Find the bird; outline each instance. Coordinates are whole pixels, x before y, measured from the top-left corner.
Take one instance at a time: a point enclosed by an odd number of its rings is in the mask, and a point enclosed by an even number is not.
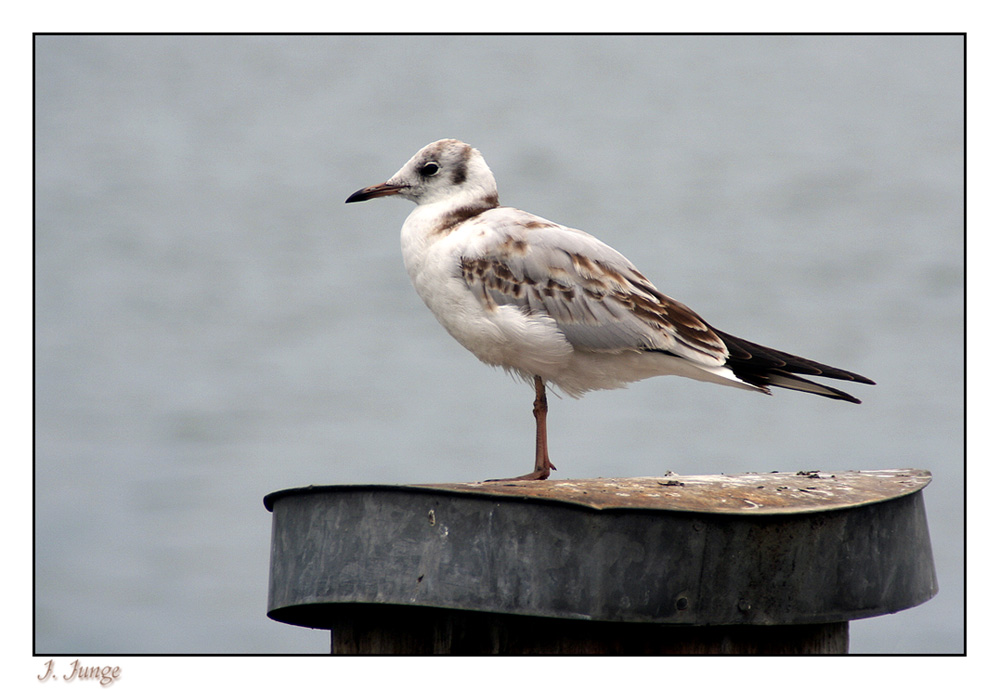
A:
[[[345,199],[347,204],[393,195],[416,203],[403,225],[400,234],[404,266],[417,293],[447,332],[481,361],[518,375],[534,386],[535,462],[532,472],[506,480],[545,480],[555,468],[549,457],[547,434],[547,387],[554,386],[574,398],[595,390],[619,388],[652,376],[673,375],[769,394],[772,386],[860,404],[861,400],[845,392],[803,377],[809,375],[865,384],[875,384],[864,376],[750,342],[713,327],[685,305],[661,292],[622,254],[590,234],[499,203],[496,180],[480,151],[457,139],[441,139],[422,148],[387,181],[362,188]]]

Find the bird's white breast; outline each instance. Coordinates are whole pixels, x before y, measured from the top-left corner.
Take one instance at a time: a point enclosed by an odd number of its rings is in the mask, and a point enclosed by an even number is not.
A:
[[[401,243],[405,266],[416,291],[439,321],[453,337],[485,363],[513,370],[524,376],[540,375],[549,380],[557,380],[573,355],[573,349],[553,320],[544,314],[528,314],[516,307],[484,304],[469,288],[462,275],[461,264],[462,258],[471,254],[489,231],[488,219],[479,217],[463,223],[446,233],[435,233],[440,212],[431,205],[417,207],[405,221],[401,234]],[[481,214],[488,217],[492,210]]]

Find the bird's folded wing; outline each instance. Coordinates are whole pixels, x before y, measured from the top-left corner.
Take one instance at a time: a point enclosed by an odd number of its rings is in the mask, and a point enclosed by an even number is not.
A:
[[[524,212],[502,207],[485,213],[471,222],[466,236],[470,240],[460,260],[461,276],[485,307],[515,306],[530,314],[545,314],[553,319],[574,348],[595,351],[654,350],[713,366],[723,365],[728,355],[726,345],[700,317],[687,307],[659,292],[623,255],[587,233],[561,226]],[[492,231],[479,235],[474,226],[489,223]]]

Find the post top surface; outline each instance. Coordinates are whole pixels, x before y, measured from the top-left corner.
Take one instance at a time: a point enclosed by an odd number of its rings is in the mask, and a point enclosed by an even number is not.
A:
[[[893,469],[827,473],[816,471],[802,471],[795,473],[751,473],[736,475],[670,475],[661,477],[613,478],[579,480],[486,482],[426,485],[438,491],[528,497],[578,504],[598,509],[651,509],[693,512],[771,514],[825,511],[892,499],[920,490],[931,481],[930,472],[916,469]]]
[[[615,509],[642,509],[724,514],[772,514],[805,513],[840,509],[894,499],[923,489],[931,480],[930,471],[915,469],[885,469],[828,473],[817,471],[750,473],[735,475],[669,475],[661,477],[607,478],[572,480],[506,481],[417,485],[349,485],[292,489],[276,492],[264,498],[269,510],[280,495],[369,488],[376,489],[411,490],[574,504],[598,510]]]

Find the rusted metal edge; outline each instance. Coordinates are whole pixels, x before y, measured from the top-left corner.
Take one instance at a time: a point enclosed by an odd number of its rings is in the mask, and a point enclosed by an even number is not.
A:
[[[922,490],[931,480],[931,472],[918,469],[887,469],[837,472],[803,471],[795,473],[749,473],[737,475],[704,475],[571,480],[515,481],[417,485],[387,485],[369,484],[312,486],[276,491],[264,497],[264,505],[270,512],[278,498],[295,495],[366,490],[453,494],[508,500],[566,504],[594,510],[650,510],[721,514],[766,515],[815,512],[844,509],[898,498]]]

